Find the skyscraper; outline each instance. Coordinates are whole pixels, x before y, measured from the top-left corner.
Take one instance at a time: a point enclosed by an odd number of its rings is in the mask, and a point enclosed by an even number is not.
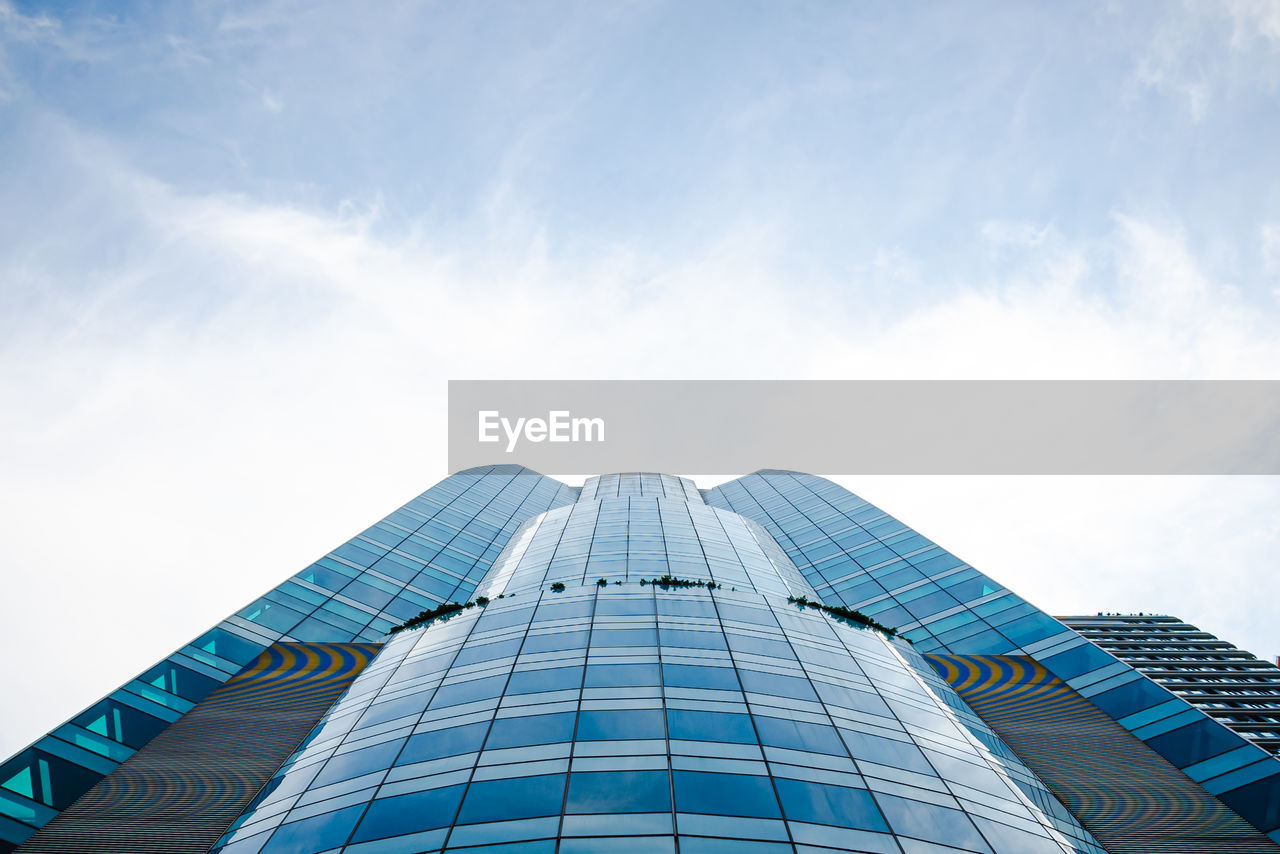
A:
[[[468,597],[520,523],[550,508],[574,501],[578,490],[514,467],[492,467],[451,476],[252,602],[0,765],[0,853],[29,837],[240,670],[251,665],[273,644],[282,640],[322,643],[381,642],[390,628],[422,610],[452,599]]]
[[[0,837],[29,851],[108,850],[121,817],[140,824],[139,793],[165,804],[172,850],[205,850],[214,838],[223,852],[596,851],[925,852],[1280,851],[1280,765],[1277,760],[896,520],[827,480],[768,470],[701,492],[690,481],[666,475],[601,475],[577,489],[512,466],[456,474],[285,582],[0,767]],[[213,761],[219,720],[238,720],[246,708],[270,723],[223,757],[221,827],[195,808],[168,760],[177,749]],[[243,763],[270,752],[277,758],[237,777]]]
[[[1101,614],[1060,617],[1061,622],[1253,743],[1274,754],[1280,752],[1280,668],[1173,616],[1153,614]]]

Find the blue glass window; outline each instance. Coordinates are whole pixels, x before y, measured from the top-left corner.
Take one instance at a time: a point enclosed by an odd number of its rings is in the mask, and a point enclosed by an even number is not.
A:
[[[488,632],[500,629],[526,625],[529,621],[531,608],[527,607],[498,609],[491,605],[479,619],[475,631],[480,632]]]
[[[423,567],[422,564],[399,555],[389,554],[370,568],[403,583],[409,583]]]
[[[841,597],[842,601],[856,604],[876,597],[886,592],[883,587],[874,581],[857,577],[833,585],[836,591],[842,593]]]
[[[937,773],[949,781],[969,786],[992,795],[1005,793],[1007,789],[998,774],[985,764],[977,764],[933,750],[930,750],[928,756]]]
[[[317,776],[313,785],[318,786],[351,778],[375,771],[383,770],[391,766],[397,754],[405,742],[402,738],[369,747],[337,755],[329,759],[321,773]]]
[[[860,609],[865,615],[874,617],[878,622],[891,628],[896,628],[916,619],[904,608],[892,605],[893,600],[885,600],[891,607],[881,608],[878,604]]]
[[[262,854],[296,854],[300,851],[320,851],[343,846],[364,809],[365,805],[361,804],[283,825],[275,832],[262,850]]]
[[[1222,794],[1218,797],[1230,807],[1238,812],[1256,826],[1272,831],[1280,827],[1280,775],[1273,775]]]
[[[371,615],[362,614],[363,619],[359,622],[339,613],[345,606],[335,601],[330,601],[325,603],[306,620],[290,632],[296,638],[301,638],[309,641],[328,642],[340,638],[345,640],[347,636],[353,636],[363,629],[366,623],[371,619]]]
[[[781,814],[769,777],[686,771],[673,771],[673,779],[677,811],[685,812],[769,818],[780,818]]]
[[[572,739],[575,716],[574,712],[559,713],[495,719],[488,739],[485,743],[485,749],[497,749],[568,741]]]
[[[933,769],[922,752],[914,743],[895,740],[857,731],[842,729],[841,732],[852,756],[856,759],[924,774],[934,774]]]
[[[431,605],[441,602],[449,601],[458,585],[457,579],[450,576],[445,576],[437,570],[429,568],[417,575],[411,583],[413,590],[431,597]],[[425,606],[419,603],[417,610],[423,610]]]
[[[1011,622],[1000,626],[1000,632],[1020,646],[1024,646],[1065,631],[1064,627],[1050,616],[1038,613],[1034,613]]]
[[[1041,660],[1045,667],[1064,681],[1115,663],[1116,659],[1091,643],[1086,643],[1067,651]]]
[[[566,774],[553,774],[486,781],[476,781],[471,784],[459,815],[458,823],[463,824],[559,815],[565,792]]]
[[[210,653],[224,659],[243,665],[253,661],[262,651],[264,646],[219,628],[213,628],[190,645],[201,651]]]
[[[756,724],[762,744],[790,749],[837,755],[846,755],[845,747],[834,727],[804,722],[756,715]]]
[[[913,563],[921,570],[935,575],[945,570],[964,565],[962,561],[950,554],[944,552],[929,559],[922,559],[922,555],[913,558]]]
[[[667,709],[670,737],[676,739],[756,744],[757,740],[749,715],[743,714],[672,709]]]
[[[452,572],[460,576],[465,576],[475,563],[475,558],[464,554],[449,546],[432,559],[431,564]]]
[[[563,667],[514,672],[506,689],[506,694],[520,694],[573,689],[580,688],[583,678],[583,667]]]
[[[681,835],[680,840],[680,854],[794,854],[794,849],[789,843],[689,836]]]
[[[1010,641],[1004,636],[992,629],[985,630],[966,636],[965,632],[969,631],[971,627],[965,627],[951,632],[940,635],[939,639],[949,646],[951,650],[959,654],[999,654],[1009,651],[1012,647]]]
[[[497,676],[486,677],[444,686],[438,689],[429,708],[436,709],[496,697],[501,695],[508,678],[506,674]]]
[[[668,597],[664,596],[657,599],[657,610],[659,615],[666,616],[699,617],[716,617],[715,607],[708,598],[692,598]]]
[[[361,718],[358,727],[362,728],[408,716],[419,717],[423,709],[427,695],[416,694],[372,705]]]
[[[898,557],[896,553],[878,542],[874,542],[854,550],[852,556],[858,564],[864,568],[879,566]],[[877,571],[882,574],[891,574],[901,567],[907,567],[905,563],[899,561],[883,567]]]
[[[592,603],[590,599],[584,598],[573,601],[550,601],[542,603],[538,608],[535,618],[537,622],[550,621],[555,621],[574,618],[586,617],[591,613]]]
[[[414,535],[397,545],[397,550],[417,557],[425,561],[429,561],[439,553],[441,546]]]
[[[656,662],[651,664],[631,664],[587,665],[585,685],[589,688],[600,687],[618,687],[660,685],[659,666]]]
[[[816,681],[815,687],[824,702],[834,706],[847,708],[887,717],[893,716],[888,706],[880,696],[868,690],[858,690],[844,686],[821,681]]]
[[[753,626],[768,626],[776,629],[777,625],[776,621],[769,610],[744,606],[720,600],[719,605],[720,618],[725,621],[734,621]]]
[[[727,637],[734,652],[763,655],[785,660],[795,660],[795,655],[789,643],[776,637],[763,637],[755,635],[746,635],[733,632],[728,632]]]
[[[702,631],[679,629],[674,629],[663,627],[661,631],[663,647],[680,647],[694,649],[728,649],[724,635],[721,631]]]
[[[372,544],[364,544],[368,547],[363,548],[349,541],[333,550],[333,554],[344,559],[363,567],[368,567],[378,560],[385,553],[385,549],[373,551],[377,547]]]
[[[956,600],[947,593],[942,591],[938,591],[904,603],[906,608],[916,619],[922,619],[939,612],[954,607],[959,604]]]
[[[654,614],[654,598],[647,597],[643,598],[602,596],[596,604],[596,616],[648,616]]]
[[[456,727],[412,735],[396,764],[410,764],[465,753],[479,751],[489,726],[488,722],[479,722]]]
[[[748,692],[807,700],[816,702],[818,698],[808,679],[745,669],[739,669],[739,673],[743,690]]]
[[[140,748],[170,724],[164,721],[109,698],[98,703],[75,718],[74,723],[96,734],[131,747]]]
[[[1148,739],[1146,743],[1177,767],[1181,768],[1244,745],[1244,741],[1236,734],[1212,720],[1203,720]]]
[[[577,736],[579,740],[657,739],[665,737],[663,714],[661,710],[650,709],[646,710],[608,710],[584,711],[580,713]]]
[[[315,564],[298,574],[298,578],[320,587],[333,591],[340,590],[351,580],[349,576],[340,573],[317,564]],[[357,570],[350,570],[353,574]]]
[[[420,611],[424,609],[422,605],[416,603],[402,597],[398,597],[394,599],[383,608],[383,613],[400,621],[406,620],[417,615]]]
[[[28,748],[4,765],[0,772],[0,787],[58,810],[63,810],[102,779],[103,775],[41,750]]]
[[[875,571],[873,575],[885,588],[891,591],[919,581],[925,577],[911,566],[895,563]],[[889,550],[884,550],[887,554],[892,555]],[[884,553],[876,556],[883,557]]]
[[[466,786],[456,785],[393,797],[383,798],[373,801],[351,840],[357,842],[446,827],[452,823]]]
[[[378,589],[362,581],[352,580],[342,591],[343,595],[374,608],[379,609],[393,599],[394,593]]]
[[[655,646],[658,642],[657,628],[637,628],[635,629],[596,629],[591,636],[591,647],[612,647]]]
[[[1117,720],[1128,715],[1172,699],[1171,694],[1145,677],[1140,677],[1111,690],[1086,698]]]
[[[568,631],[549,634],[531,634],[526,638],[522,653],[534,653],[584,649],[587,645],[588,631]]]
[[[775,782],[784,813],[789,820],[882,832],[888,832],[888,827],[867,790],[779,778]]]
[[[984,605],[975,606],[975,612],[981,613],[991,625],[1001,627],[1014,622],[1024,617],[1038,613],[1035,607],[1024,601],[1019,601],[1016,597],[1010,596],[1005,598],[990,609],[985,609]],[[1007,605],[1007,607],[998,607],[1001,605]]]
[[[469,644],[461,650],[455,660],[455,665],[462,665],[494,660],[515,655],[520,649],[522,638],[517,637],[501,641],[481,644]]]
[[[720,667],[688,665],[664,664],[662,668],[664,682],[667,686],[739,691],[739,683],[734,669],[730,667]]]
[[[241,610],[238,615],[243,618],[279,632],[286,632],[301,621],[306,615],[298,611],[264,598]]]
[[[956,847],[986,852],[990,850],[968,817],[961,811],[890,795],[878,794],[876,798],[893,831],[904,836],[915,837]]]
[[[562,838],[559,849],[560,854],[674,854],[675,849],[672,836],[641,836],[632,837]],[[475,850],[475,854],[517,854],[516,850],[496,847]],[[522,847],[518,854],[544,854],[540,851],[525,851]],[[471,854],[472,849],[466,849],[467,854]],[[551,854],[550,849],[545,854]],[[459,849],[458,854],[464,853]]]
[[[670,795],[667,771],[619,771],[606,772],[575,773],[570,776],[566,813],[605,813],[664,812],[670,810]]]
[[[941,580],[937,582],[942,586],[946,587],[956,599],[962,602],[966,602],[986,596],[1001,589],[998,585],[986,578],[975,574],[955,580],[959,576]]]

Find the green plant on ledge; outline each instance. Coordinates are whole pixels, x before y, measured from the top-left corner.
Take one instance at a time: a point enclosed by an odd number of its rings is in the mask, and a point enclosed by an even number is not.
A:
[[[640,586],[652,585],[664,588],[679,587],[703,587],[709,590],[714,590],[721,586],[713,581],[709,582],[705,582],[701,580],[691,580],[674,577],[668,574],[655,579],[640,579]]]
[[[475,603],[469,602],[464,605],[454,602],[439,605],[435,608],[422,611],[402,624],[391,628],[387,634],[394,634],[406,629],[414,628],[437,619],[450,617],[466,608],[473,607]]]
[[[415,628],[437,619],[446,619],[463,610],[473,608],[477,605],[482,608],[486,607],[491,601],[489,597],[479,596],[475,600],[461,604],[454,602],[440,605],[433,609],[423,611],[403,623],[388,630],[387,634],[394,634],[406,629]],[[498,594],[498,599],[507,598],[507,594]],[[513,598],[516,594],[510,594]]]
[[[796,605],[801,608],[814,608],[825,612],[835,617],[863,626],[875,629],[882,632],[891,637],[897,636],[897,630],[883,625],[858,611],[842,606],[830,606],[819,602],[813,601],[802,595],[798,597],[794,596],[788,596],[788,602]]]
[[[561,582],[555,582],[550,585],[550,590],[553,592],[563,592],[566,588],[565,584]]]

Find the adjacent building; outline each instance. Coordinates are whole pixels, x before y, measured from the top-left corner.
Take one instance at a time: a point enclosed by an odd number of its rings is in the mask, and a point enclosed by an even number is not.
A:
[[[455,852],[753,852],[914,854],[1167,851],[1280,852],[1280,760],[863,499],[818,476],[767,470],[706,490],[671,475],[604,475],[575,488],[517,467],[495,466],[455,474],[275,588],[0,766],[0,851],[217,851],[225,854]]]
[[[1101,614],[1059,617],[1064,624],[1254,744],[1274,754],[1280,753],[1280,668],[1173,616],[1153,614]]]

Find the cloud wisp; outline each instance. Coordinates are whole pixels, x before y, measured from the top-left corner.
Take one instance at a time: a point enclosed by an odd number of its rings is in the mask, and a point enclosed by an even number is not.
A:
[[[0,755],[31,738],[444,475],[444,382],[458,378],[1272,378],[1280,371],[1280,216],[1271,159],[1257,142],[1274,138],[1276,47],[1273,5],[1239,3],[1204,12],[1189,7],[1159,14],[1102,7],[983,18],[933,6],[910,15],[854,9],[742,19],[732,5],[515,8],[500,20],[455,6],[423,11],[410,4],[346,23],[346,9],[224,6],[63,19],[0,0],[0,277],[0,466],[1,570],[0,645],[17,650],[39,638],[41,661],[12,661],[3,676],[13,695],[39,698],[5,712]],[[1266,614],[1280,496],[1269,482],[1242,480],[1110,481],[850,478],[845,483],[1050,610],[1170,609],[1266,656],[1280,646]]]

